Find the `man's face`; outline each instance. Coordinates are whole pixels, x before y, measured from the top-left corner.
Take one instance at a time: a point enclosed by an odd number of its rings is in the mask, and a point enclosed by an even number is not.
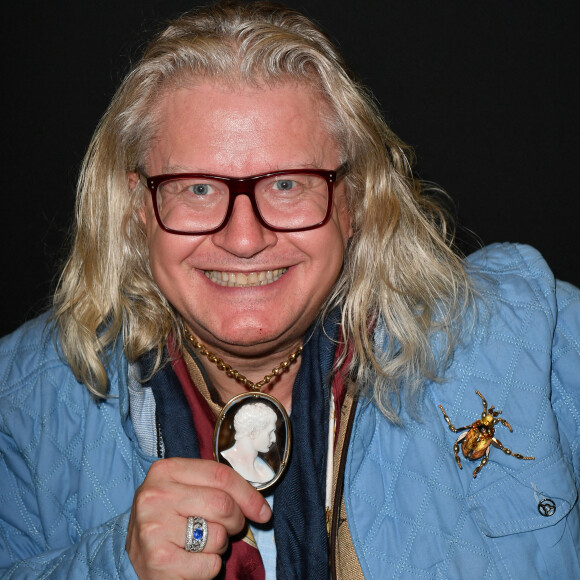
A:
[[[272,444],[276,442],[275,427],[275,423],[276,422],[272,421],[264,428],[256,432],[253,438],[253,445],[256,450],[261,453],[267,453],[270,448]]]
[[[306,232],[278,233],[262,227],[254,216],[249,198],[243,195],[237,198],[232,215],[226,227],[211,235],[187,236],[166,233],[157,225],[149,196],[142,214],[147,232],[152,274],[162,292],[182,316],[189,329],[210,348],[224,355],[257,356],[279,352],[286,356],[288,349],[300,343],[307,328],[316,317],[340,272],[346,243],[352,232],[342,183],[336,187],[331,220],[323,227]],[[340,165],[339,150],[323,123],[324,104],[310,88],[300,84],[283,84],[273,88],[240,87],[233,89],[214,82],[202,82],[191,88],[180,88],[168,93],[162,100],[159,130],[149,155],[146,170],[148,174],[191,172],[241,177],[285,169],[310,168],[335,169]],[[218,280],[228,279],[232,285],[223,285]],[[266,284],[258,284],[265,274]]]

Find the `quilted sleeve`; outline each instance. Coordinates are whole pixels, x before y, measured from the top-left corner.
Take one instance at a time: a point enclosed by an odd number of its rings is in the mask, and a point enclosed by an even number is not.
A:
[[[138,578],[130,562],[124,547],[129,511],[104,524],[83,533],[80,541],[76,544],[62,550],[53,550],[22,560],[17,561],[8,568],[0,568],[0,577],[8,579],[40,578],[63,579],[90,579],[111,578],[134,579]],[[2,521],[3,533],[13,533],[20,536],[20,530],[9,530]],[[1,558],[11,555],[16,556],[14,542],[9,553],[3,553]]]
[[[137,578],[125,550],[126,530],[134,491],[142,481],[150,462],[144,459],[123,429],[117,385],[119,375],[111,371],[111,397],[97,404],[77,381],[56,351],[43,317],[28,323],[0,342],[0,578],[55,578],[62,579]]]
[[[46,523],[41,520],[36,487],[43,486],[41,482],[34,482],[26,465],[10,437],[3,432],[0,436],[0,480],[3,484],[0,502],[0,577],[13,579],[28,578],[82,579],[113,578],[137,578],[125,550],[125,542],[129,510],[100,525],[79,532],[78,540],[73,544],[66,545],[69,538],[61,536],[61,541],[51,540],[52,546],[59,543],[64,546],[59,549],[51,548],[46,539]],[[55,530],[60,529],[57,516],[53,522]],[[49,501],[49,495],[40,495],[43,501]]]
[[[561,443],[565,457],[571,458],[577,487],[580,491],[580,290],[569,284],[562,282],[556,282],[558,311],[554,336],[552,372],[552,405],[557,417]]]

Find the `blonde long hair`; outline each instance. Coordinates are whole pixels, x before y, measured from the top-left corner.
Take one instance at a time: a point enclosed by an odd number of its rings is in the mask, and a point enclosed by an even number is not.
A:
[[[330,106],[329,126],[350,169],[346,179],[348,202],[356,231],[348,247],[344,267],[325,308],[341,305],[343,335],[354,350],[349,372],[389,418],[396,420],[396,399],[401,388],[416,394],[426,378],[436,378],[443,360],[450,355],[457,338],[456,323],[471,300],[471,290],[462,260],[452,250],[452,232],[442,206],[412,177],[412,152],[386,125],[368,92],[352,78],[335,46],[310,20],[294,11],[264,2],[244,5],[228,2],[188,13],[173,22],[149,44],[143,56],[122,83],[98,127],[85,157],[78,188],[74,244],[54,298],[54,315],[62,352],[75,374],[97,398],[106,396],[108,385],[105,365],[117,341],[121,341],[126,356],[131,362],[154,348],[160,365],[169,332],[179,339],[182,333],[180,318],[159,290],[150,273],[145,233],[137,214],[145,195],[143,186],[129,189],[127,172],[144,164],[157,127],[158,107],[163,92],[201,77],[236,82],[273,84],[293,79],[310,84]],[[385,347],[376,348],[370,326],[382,324],[390,336]],[[433,334],[443,333],[446,347],[436,356],[432,347]]]

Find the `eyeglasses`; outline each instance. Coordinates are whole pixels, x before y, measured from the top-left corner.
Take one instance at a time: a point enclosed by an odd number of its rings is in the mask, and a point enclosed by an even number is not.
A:
[[[261,225],[271,230],[281,232],[298,232],[318,228],[327,223],[331,215],[334,184],[346,175],[348,165],[344,164],[334,171],[315,169],[293,169],[239,178],[193,173],[165,174],[149,177],[136,168],[139,179],[150,191],[156,218],[160,227],[170,233],[185,235],[197,235],[214,233],[225,227],[232,214],[235,200],[240,195],[246,195],[250,200],[255,216]]]

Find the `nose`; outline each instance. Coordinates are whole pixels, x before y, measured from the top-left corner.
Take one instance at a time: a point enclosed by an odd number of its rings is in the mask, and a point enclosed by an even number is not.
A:
[[[275,245],[277,238],[276,233],[262,226],[257,219],[248,195],[238,195],[235,200],[232,213],[228,222],[224,228],[212,235],[213,243],[232,254],[244,258],[250,258],[258,254],[268,247]]]

